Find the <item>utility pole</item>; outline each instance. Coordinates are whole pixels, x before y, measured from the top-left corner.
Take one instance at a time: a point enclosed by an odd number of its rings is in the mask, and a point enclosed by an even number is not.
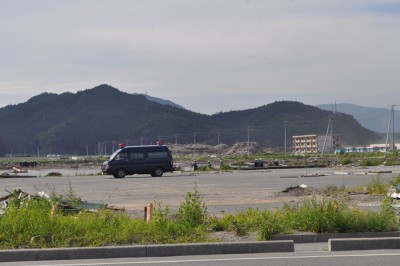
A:
[[[388,149],[393,151],[394,152],[395,143],[394,138],[394,106],[396,105],[391,105],[391,110],[388,124],[386,141],[385,145],[385,149],[384,160],[386,160],[387,152]],[[391,144],[388,143],[389,137],[390,128],[392,125],[392,137]],[[388,146],[389,144],[389,148]]]
[[[178,137],[178,134],[175,133],[174,135],[175,141],[175,152],[177,157],[178,153],[178,145],[177,147],[178,143],[178,139],[177,141]]]
[[[326,144],[328,134],[331,124],[332,115],[331,117],[330,115],[328,125],[325,137],[322,151],[321,156],[322,157],[324,153],[324,151]],[[333,145],[333,141],[332,139],[332,143]],[[317,141],[318,143],[318,140]]]
[[[284,153],[286,157],[287,151],[287,125],[288,121],[284,121]]]
[[[196,137],[196,133],[193,133],[194,142],[193,143],[193,159],[195,156],[195,151]]]
[[[395,150],[395,137],[394,130],[395,132],[394,125],[394,120],[395,122],[394,115],[394,105],[391,105],[391,109],[392,123],[392,152],[396,151]]]
[[[220,142],[220,132],[218,129],[217,134],[217,143],[219,146]]]
[[[250,137],[249,132],[250,128],[251,127],[247,126],[247,154],[249,157],[250,151],[250,146],[249,141],[250,143]]]
[[[87,158],[88,156],[89,150],[88,152],[89,148],[88,150],[89,145],[86,145],[86,154]]]

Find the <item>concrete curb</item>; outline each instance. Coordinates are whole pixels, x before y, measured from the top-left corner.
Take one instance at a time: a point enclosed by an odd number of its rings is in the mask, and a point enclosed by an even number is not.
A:
[[[51,260],[88,259],[123,258],[134,257],[158,257],[192,255],[233,254],[256,253],[294,252],[294,243],[308,243],[329,242],[329,251],[384,249],[400,249],[400,232],[396,232],[346,233],[304,234],[278,235],[270,241],[232,242],[208,243],[180,244],[150,245],[98,247],[39,249],[24,249],[0,250],[0,262]]]
[[[314,233],[299,234],[277,235],[271,239],[275,241],[280,240],[292,240],[296,243],[311,243],[328,242],[329,239],[338,239],[349,238],[358,239],[363,238],[361,239],[368,238],[385,238],[400,237],[400,231],[393,231],[391,232],[374,232],[352,233],[318,233],[314,234]]]
[[[280,241],[242,242],[226,243],[206,243],[186,244],[134,246],[110,247],[76,248],[33,249],[0,250],[0,262],[31,261],[46,260],[91,259],[119,258],[136,257],[160,257],[171,256],[194,255],[223,254],[261,253],[286,252],[294,252],[294,242],[291,240],[282,240]]]
[[[329,251],[342,251],[361,250],[365,250],[388,249],[400,249],[400,237],[394,237],[390,238],[361,238],[355,239],[357,238],[337,239],[329,239]]]

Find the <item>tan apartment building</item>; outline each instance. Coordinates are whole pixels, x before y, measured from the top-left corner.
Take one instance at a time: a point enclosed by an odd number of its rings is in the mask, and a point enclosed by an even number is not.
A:
[[[315,134],[311,135],[307,135],[293,136],[293,150],[294,154],[310,154],[329,153],[333,153],[336,149],[340,147],[340,135],[336,134],[330,135],[320,135]]]

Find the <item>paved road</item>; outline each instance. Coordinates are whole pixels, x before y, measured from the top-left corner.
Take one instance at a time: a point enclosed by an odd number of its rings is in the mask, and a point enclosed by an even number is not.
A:
[[[399,265],[400,257],[400,250],[374,250],[372,251],[345,252],[307,251],[297,251],[293,253],[267,253],[224,255],[213,255],[170,257],[154,258],[133,258],[113,259],[91,260],[46,261],[24,262],[14,262],[0,263],[0,265],[16,266],[27,265],[37,266],[52,265],[79,266],[110,265],[116,266],[121,265],[190,265],[195,266],[200,265],[205,266],[210,265],[216,265],[220,266],[229,265],[263,265],[286,266],[290,265],[294,266],[315,265],[334,266],[338,265],[349,266],[368,266],[391,265]]]
[[[131,210],[138,214],[142,214],[144,206],[156,199],[161,201],[163,206],[169,206],[173,209],[183,200],[186,193],[193,190],[194,184],[197,184],[200,191],[203,195],[210,213],[233,212],[251,207],[281,207],[281,202],[274,197],[274,193],[281,191],[287,187],[298,184],[305,184],[311,187],[320,188],[331,185],[351,187],[368,184],[377,175],[363,174],[369,171],[393,171],[394,173],[379,175],[384,180],[390,180],[400,172],[400,167],[387,167],[381,168],[373,167],[366,169],[341,170],[337,169],[293,169],[261,171],[237,171],[229,173],[206,172],[202,173],[168,173],[158,179],[146,175],[138,176],[130,176],[123,179],[116,179],[111,176],[78,176],[23,178],[6,178],[0,179],[0,196],[9,194],[4,190],[12,191],[16,188],[32,194],[42,190],[48,193],[67,194],[72,187],[73,192],[88,202],[99,202]],[[324,173],[330,175],[318,177],[299,177],[306,173]],[[350,175],[338,174],[350,171]],[[79,172],[84,174],[84,168]]]

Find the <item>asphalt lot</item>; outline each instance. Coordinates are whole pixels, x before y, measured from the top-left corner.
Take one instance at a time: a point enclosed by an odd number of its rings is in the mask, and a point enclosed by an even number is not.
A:
[[[0,178],[0,197],[15,189],[19,189],[32,194],[41,191],[48,193],[67,194],[72,189],[74,193],[89,202],[104,203],[118,207],[123,207],[137,215],[143,215],[143,207],[157,199],[165,206],[176,208],[184,198],[185,194],[197,184],[210,213],[217,214],[227,212],[235,212],[249,207],[256,208],[267,208],[280,207],[287,198],[275,197],[277,193],[290,186],[302,184],[315,188],[322,188],[330,185],[352,187],[365,185],[378,175],[369,172],[374,171],[392,172],[379,174],[380,179],[388,181],[400,174],[400,167],[371,167],[362,169],[335,169],[331,168],[317,169],[291,169],[248,171],[218,172],[198,172],[168,173],[158,179],[146,175],[136,176],[130,176],[123,179],[116,179],[111,176],[97,175],[90,175],[93,169],[79,169],[79,175],[73,175],[69,174],[57,177],[44,177],[45,175],[35,178]],[[400,255],[398,250],[368,251],[327,252],[327,243],[309,243],[307,244],[296,244],[294,253],[267,253],[244,254],[187,256],[160,258],[133,258],[57,260],[50,261],[10,262],[0,263],[0,265],[134,265],[138,264],[155,265],[175,264],[186,265],[314,265],[395,265]],[[315,173],[327,175],[319,176],[301,176]],[[64,169],[51,169],[51,171],[62,172]],[[89,175],[85,175],[86,170]]]
[[[392,171],[392,173],[385,173],[379,174],[380,179],[387,181],[400,174],[400,167],[386,167],[375,167],[352,169],[327,168],[315,169],[290,169],[247,171],[217,172],[199,172],[167,173],[162,177],[155,178],[148,175],[141,175],[129,176],[123,179],[116,179],[111,176],[103,175],[93,176],[84,174],[93,172],[93,169],[78,169],[79,176],[69,174],[65,176],[53,177],[46,177],[42,176],[35,178],[0,178],[0,196],[8,195],[8,191],[19,189],[32,194],[41,191],[48,193],[66,194],[71,190],[83,200],[96,203],[104,203],[117,207],[124,207],[129,211],[142,215],[144,206],[156,200],[161,201],[162,206],[168,206],[172,209],[176,208],[184,198],[185,194],[193,189],[196,183],[210,213],[234,212],[251,207],[256,208],[271,208],[281,206],[284,199],[274,197],[275,193],[279,192],[290,186],[302,184],[315,188],[321,188],[331,185],[351,187],[365,185],[378,175],[376,174],[366,174],[371,171]],[[327,176],[314,176],[300,177],[307,173],[327,174]],[[54,171],[62,171],[62,169],[54,169]]]

